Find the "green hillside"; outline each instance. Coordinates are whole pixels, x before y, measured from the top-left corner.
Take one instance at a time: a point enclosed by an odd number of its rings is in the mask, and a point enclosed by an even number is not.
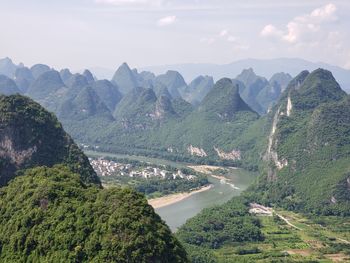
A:
[[[108,108],[112,113],[115,109],[117,104],[119,103],[122,98],[122,94],[120,93],[118,88],[109,81],[107,80],[98,80],[92,84],[92,86],[100,99],[101,99]]]
[[[0,94],[7,95],[12,95],[17,93],[21,93],[21,92],[18,88],[16,84],[13,80],[8,77],[4,75],[0,75]]]
[[[187,262],[186,253],[180,244],[172,235],[170,230],[148,204],[144,196],[128,189],[113,188],[109,189],[101,189],[95,186],[89,186],[79,179],[79,175],[71,173],[65,166],[56,166],[52,168],[40,167],[28,170],[5,187],[0,189],[0,261],[5,262],[124,262]]]
[[[112,79],[112,82],[117,85],[120,89],[119,91],[125,95],[138,86],[137,76],[135,74],[129,67],[126,63],[123,63],[117,70],[114,75]]]
[[[0,243],[0,262],[7,262],[170,262],[188,262],[186,251],[172,235],[170,230],[147,202],[144,196],[128,188],[116,188],[102,189],[100,183],[87,158],[64,130],[54,115],[46,111],[39,104],[24,96],[14,95],[10,96],[0,96]]]
[[[58,90],[64,86],[64,84],[58,72],[54,70],[50,70],[45,72],[38,76],[38,77],[28,89],[27,94],[32,98],[36,100],[47,100],[49,97],[54,95]]]
[[[255,183],[238,198],[234,198],[223,205],[205,210],[189,220],[178,230],[177,235],[188,251],[192,262],[331,262],[334,258],[349,260],[349,238],[348,219],[350,208],[350,97],[342,90],[329,71],[318,69],[311,73],[304,71],[291,81],[275,107],[266,117],[258,119],[252,126],[256,132],[260,127],[265,127],[266,144],[259,149],[267,149],[261,157],[260,175]],[[273,216],[264,216],[257,219],[248,212],[250,204],[255,202],[274,208],[271,212]],[[239,139],[245,141],[248,135],[246,131]],[[253,138],[260,138],[262,132],[258,131]]]
[[[100,146],[102,150],[114,152],[130,153],[144,155],[159,156],[176,160],[184,160],[202,163],[212,163],[216,162],[234,165],[242,165],[251,169],[257,169],[260,157],[267,142],[266,138],[268,131],[264,120],[241,99],[238,89],[230,79],[222,79],[216,83],[195,110],[188,102],[181,99],[172,99],[166,96],[157,97],[152,89],[138,88],[124,96],[117,106],[114,115],[116,120],[94,134],[87,129],[83,138]]]
[[[334,79],[331,73],[325,70],[319,69],[309,74],[303,72],[293,81],[284,93],[281,100],[271,114],[271,125],[270,142],[265,157],[268,165],[258,184],[253,187],[251,192],[259,193],[255,198],[270,205],[275,204],[289,209],[293,209],[320,214],[333,214],[338,215],[349,214],[350,198],[349,184],[350,160],[350,109],[349,98]]]
[[[47,111],[37,103],[26,97],[18,95],[11,96],[0,96],[0,139],[1,143],[0,150],[0,185],[4,185],[15,176],[17,170],[43,165],[50,166],[61,163],[65,164],[75,172],[80,174],[84,182],[99,183],[99,180],[89,163],[87,158],[78,147],[67,133],[65,132],[55,116]]]

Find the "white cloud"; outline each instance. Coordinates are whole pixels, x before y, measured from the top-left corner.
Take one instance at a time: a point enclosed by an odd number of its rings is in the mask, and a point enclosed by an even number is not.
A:
[[[311,13],[296,17],[287,23],[285,31],[277,28],[277,27],[271,24],[266,25],[261,31],[260,35],[264,37],[273,37],[278,38],[291,44],[298,44],[302,43],[313,42],[318,39],[324,38],[326,32],[322,30],[322,26],[326,23],[334,22],[338,19],[336,13],[337,9],[334,4],[331,3],[314,10]]]
[[[270,24],[269,24],[265,26],[260,33],[261,36],[266,37],[271,37],[269,36],[276,37],[280,37],[284,34],[283,33],[282,31],[277,29],[274,25]]]
[[[301,53],[305,57],[311,57],[331,63],[335,63],[346,68],[350,68],[349,35],[348,30],[342,28],[338,22],[339,18],[337,12],[337,8],[334,4],[330,3],[313,10],[306,14],[295,17],[283,26],[278,27],[278,26],[271,24],[265,25],[260,32],[260,36],[269,39],[274,39],[285,45],[280,46],[282,51],[284,47],[286,52],[299,56]],[[279,47],[275,42],[272,46]]]
[[[224,37],[228,35],[228,30],[227,29],[223,29],[223,31],[222,29],[219,35],[222,37]]]
[[[157,21],[157,25],[160,26],[167,26],[175,23],[177,19],[178,18],[174,15],[170,15],[172,16],[167,16],[162,18]]]
[[[236,51],[245,50],[249,49],[250,46],[241,39],[231,34],[230,33],[228,29],[222,29],[219,33],[214,35],[210,37],[204,37],[200,39],[200,43],[205,43],[209,45],[211,45],[216,42],[225,43],[229,43],[229,45],[232,49]]]
[[[337,8],[334,4],[330,3],[320,8],[313,10],[309,16],[309,17],[314,18],[316,18],[322,21],[327,20],[336,20],[337,18],[336,14]]]

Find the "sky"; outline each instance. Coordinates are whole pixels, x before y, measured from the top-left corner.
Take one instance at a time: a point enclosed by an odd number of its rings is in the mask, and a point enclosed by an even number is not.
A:
[[[284,57],[301,58],[315,62],[323,62],[350,69],[350,0],[325,1],[321,0],[295,0],[291,1],[273,0],[97,0],[0,0],[0,57],[10,57],[16,63],[22,62],[29,66],[38,63],[45,63],[58,69],[65,68],[77,69],[96,67],[115,68],[123,62],[127,62],[133,67],[185,63],[210,63],[223,64],[246,58],[268,59]]]

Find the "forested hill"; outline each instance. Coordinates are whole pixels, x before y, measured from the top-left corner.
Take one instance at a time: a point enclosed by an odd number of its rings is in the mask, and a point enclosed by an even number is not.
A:
[[[282,207],[316,213],[342,215],[349,215],[350,207],[350,98],[341,88],[329,71],[319,69],[310,73],[305,71],[298,75],[290,84],[283,94],[281,99],[270,114],[270,130],[269,143],[264,158],[267,163],[267,167],[258,183],[251,189],[251,193],[259,193],[255,199],[270,205],[276,204]]]
[[[0,148],[1,178],[0,199],[0,262],[155,262],[159,263],[168,262],[188,262],[186,252],[172,234],[168,227],[148,204],[144,196],[132,190],[119,188],[102,189],[100,183],[87,158],[68,135],[64,131],[55,116],[30,99],[19,95],[0,97]]]
[[[264,146],[267,142],[264,137],[267,132],[263,119],[243,101],[239,94],[239,89],[231,79],[225,78],[218,81],[195,109],[188,103],[181,99],[173,99],[165,96],[157,97],[151,89],[138,88],[127,94],[118,105],[115,114],[116,121],[98,134],[86,133],[87,140],[99,142],[100,148],[108,151],[159,156],[176,160],[191,161],[202,163],[222,163],[234,165],[242,165],[248,168],[255,169],[257,165],[253,160],[257,162]]]
[[[52,166],[56,164],[64,164],[70,167],[72,171],[80,174],[82,180],[88,183],[99,183],[99,179],[90,165],[88,159],[74,142],[70,136],[65,132],[55,116],[47,111],[37,103],[27,97],[17,95],[7,96],[1,95],[0,101],[0,185],[3,185],[13,178],[18,170],[24,169],[37,166]]]
[[[266,117],[256,120],[261,125],[254,128],[268,127],[267,144],[263,147],[265,151],[261,156],[260,174],[255,183],[239,196],[233,198],[225,204],[206,209],[186,222],[177,233],[178,238],[184,243],[192,262],[315,262],[328,262],[327,255],[344,255],[344,260],[348,259],[348,231],[350,204],[350,97],[342,89],[328,70],[318,69],[312,72],[304,71],[292,80],[277,103]],[[254,207],[263,207],[258,204],[267,205],[272,216],[255,217]],[[288,216],[280,217],[277,213],[284,210]],[[343,238],[332,237],[341,234]],[[294,221],[294,226],[287,218]],[[248,134],[242,134],[243,139]]]
[[[256,170],[266,143],[267,128],[264,115],[275,103],[291,78],[289,74],[281,72],[274,74],[269,80],[254,73],[253,69],[247,69],[237,76],[229,76],[216,82],[209,76],[198,76],[188,84],[178,71],[171,70],[159,75],[145,71],[139,72],[125,63],[118,68],[111,80],[97,80],[88,69],[81,73],[73,73],[68,69],[56,70],[44,64],[38,64],[29,68],[22,65],[14,65],[10,59],[4,59],[4,66],[0,71],[7,76],[0,76],[0,92],[7,94],[21,93],[27,95],[58,116],[64,127],[76,141],[92,149],[122,153],[156,156],[176,160],[204,163],[234,165]]]

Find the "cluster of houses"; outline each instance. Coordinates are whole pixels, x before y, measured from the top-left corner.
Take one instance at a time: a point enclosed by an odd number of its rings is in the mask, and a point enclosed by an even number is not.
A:
[[[189,175],[185,174],[180,170],[175,171],[170,171],[156,167],[148,166],[143,166],[137,167],[130,164],[120,163],[100,158],[97,159],[89,158],[90,163],[96,172],[99,176],[121,176],[138,177],[142,177],[148,179],[148,178],[157,177],[164,179],[173,179],[180,178],[190,180],[196,179],[196,175]]]

